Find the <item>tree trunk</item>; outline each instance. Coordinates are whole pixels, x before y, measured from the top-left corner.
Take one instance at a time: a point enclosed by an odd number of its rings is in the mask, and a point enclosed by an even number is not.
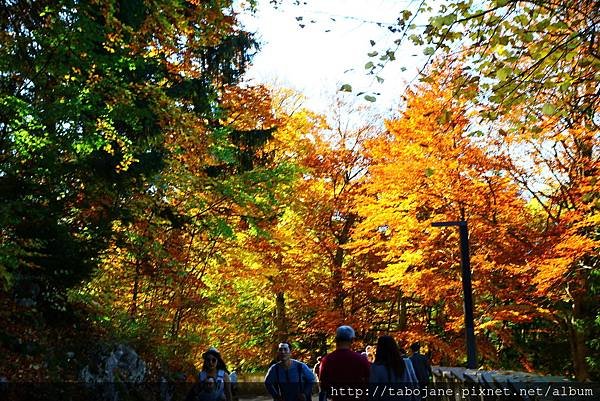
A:
[[[281,291],[276,293],[276,305],[275,318],[276,338],[278,342],[282,342],[287,340],[287,326],[288,328],[285,306],[285,297],[284,292]]]
[[[399,330],[406,330],[407,328],[407,302],[405,298],[403,296],[401,290],[398,294],[399,301],[398,304],[398,324]]]
[[[176,309],[172,322],[171,328],[171,332],[172,338],[177,338],[179,333],[182,316],[183,315],[181,307],[180,307]]]
[[[348,243],[350,231],[356,218],[354,215],[350,214],[346,218],[340,234],[336,236],[337,244],[337,248],[333,260],[332,288],[333,298],[333,306],[334,310],[339,310],[344,317],[345,315],[343,306],[346,295],[343,289],[342,281],[343,279],[342,267],[343,269],[345,251],[342,246]]]
[[[339,311],[344,315],[343,305],[345,297],[342,281],[343,280],[343,276],[341,268],[341,261],[339,266],[334,261],[334,270],[332,276],[332,281],[331,283],[333,295],[333,309]],[[343,251],[339,249],[338,253],[343,256]],[[335,260],[338,260],[337,254]],[[342,257],[339,258],[341,260]]]
[[[567,323],[571,356],[576,380],[581,381],[585,381],[590,379],[587,363],[585,359],[587,355],[586,336],[585,330],[578,322],[585,318],[582,314],[582,295],[576,295],[573,300],[573,310],[571,316],[567,318]]]

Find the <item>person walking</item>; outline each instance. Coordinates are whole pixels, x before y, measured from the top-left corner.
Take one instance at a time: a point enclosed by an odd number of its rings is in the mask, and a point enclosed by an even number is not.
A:
[[[426,387],[429,383],[432,372],[431,366],[428,358],[420,353],[420,342],[415,342],[410,346],[412,353],[410,357],[419,385],[422,388]]]
[[[291,348],[290,343],[279,343],[277,354],[278,362],[272,365],[269,369],[265,377],[265,387],[272,397],[274,401],[310,401],[315,378],[311,370],[306,364],[291,358]]]
[[[409,384],[415,388],[418,387],[418,381],[412,362],[404,348],[399,347],[399,350],[404,362],[405,366],[405,383]]]
[[[202,354],[203,362],[202,368],[198,375],[198,381],[188,394],[185,401],[232,401],[231,385],[228,371],[226,365],[217,349],[211,346],[207,351]]]
[[[401,351],[393,337],[389,336],[381,336],[378,340],[375,353],[375,359],[370,369],[369,383],[371,384],[371,388],[382,384],[388,386],[385,388],[393,388],[397,387],[402,390],[408,388],[412,389],[410,371],[407,367]],[[373,398],[383,401],[406,401],[411,400],[411,396],[400,395],[396,394],[392,396],[388,394],[373,394]]]
[[[321,386],[321,391],[334,401],[351,401],[364,400],[367,398],[365,389],[369,379],[370,371],[370,364],[368,360],[359,353],[353,351],[352,347],[355,337],[355,333],[352,327],[344,325],[337,328],[335,337],[336,349],[321,359],[319,379]],[[343,386],[345,390],[349,389],[354,391],[341,391]],[[361,394],[356,394],[359,389]]]

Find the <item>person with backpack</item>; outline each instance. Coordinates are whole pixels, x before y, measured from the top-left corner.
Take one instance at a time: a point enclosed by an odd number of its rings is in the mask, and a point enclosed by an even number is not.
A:
[[[202,354],[203,362],[202,370],[198,373],[198,382],[186,400],[192,401],[232,401],[231,382],[227,368],[220,354],[216,348],[212,347]]]
[[[291,348],[289,343],[284,342],[279,344],[277,354],[279,362],[272,365],[269,369],[265,377],[265,387],[272,397],[274,401],[310,401],[315,378],[311,370],[306,364],[291,358]]]

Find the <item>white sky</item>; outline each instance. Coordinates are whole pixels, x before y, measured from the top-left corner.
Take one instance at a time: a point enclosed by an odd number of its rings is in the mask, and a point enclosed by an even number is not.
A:
[[[286,0],[276,8],[267,0],[259,0],[256,14],[242,13],[239,18],[245,28],[255,33],[262,44],[261,51],[256,55],[246,77],[255,83],[273,83],[298,90],[307,97],[306,106],[320,112],[327,112],[327,102],[343,84],[349,83],[354,91],[348,97],[366,102],[362,96],[356,97],[357,92],[380,93],[375,104],[380,111],[395,110],[406,84],[414,78],[426,59],[421,48],[405,45],[396,52],[396,61],[389,64],[379,75],[385,81],[380,85],[373,75],[367,75],[364,66],[369,61],[376,63],[387,48],[395,46],[393,41],[400,37],[399,33],[391,33],[386,25],[393,25],[404,9],[415,10],[420,1],[410,0],[300,0],[301,5],[293,5],[294,1]],[[369,58],[367,53],[376,50],[380,52],[378,56]],[[370,44],[370,40],[376,41],[375,47]],[[410,43],[405,37],[404,43]]]

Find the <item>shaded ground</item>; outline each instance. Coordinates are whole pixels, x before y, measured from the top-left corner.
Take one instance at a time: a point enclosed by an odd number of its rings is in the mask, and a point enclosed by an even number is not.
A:
[[[239,398],[239,401],[272,401],[272,398],[268,396],[246,396],[248,397],[243,397]]]

